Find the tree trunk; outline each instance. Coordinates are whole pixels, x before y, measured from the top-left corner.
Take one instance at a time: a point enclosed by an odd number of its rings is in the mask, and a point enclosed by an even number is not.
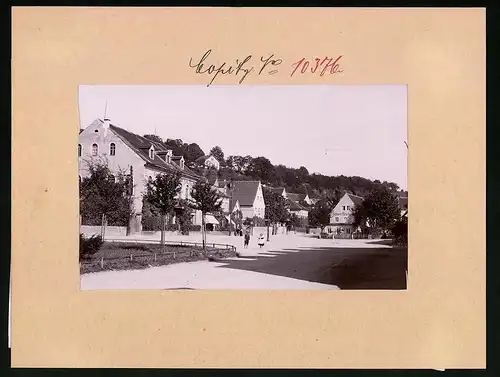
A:
[[[205,237],[206,237],[205,232],[205,214],[206,213],[202,212],[202,228],[201,226],[202,234],[202,245],[204,253],[205,253],[205,242],[206,244]]]
[[[101,228],[101,237],[104,242],[106,231],[106,221],[107,223],[106,215],[104,214],[102,215]]]
[[[163,252],[164,251],[165,245],[165,235],[166,219],[166,215],[161,215],[161,238],[160,243],[162,247]]]

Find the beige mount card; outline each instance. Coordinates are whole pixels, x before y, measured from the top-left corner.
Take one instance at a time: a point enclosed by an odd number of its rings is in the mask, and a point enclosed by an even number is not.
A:
[[[12,66],[13,120],[12,198],[13,206],[12,271],[12,366],[20,367],[331,368],[484,368],[485,360],[485,9],[241,8],[144,8],[14,7],[13,12]],[[75,147],[79,129],[78,89],[80,85],[120,84],[163,85],[208,85],[214,75],[198,73],[190,64],[211,49],[210,62],[233,62],[250,54],[282,60],[279,65],[269,61],[261,75],[256,68],[239,83],[245,72],[219,74],[211,85],[312,85],[408,85],[408,173],[410,218],[408,290],[396,291],[169,291],[163,290],[81,291],[78,258],[78,160]],[[303,69],[304,62],[318,56],[332,57],[327,73],[319,70]]]

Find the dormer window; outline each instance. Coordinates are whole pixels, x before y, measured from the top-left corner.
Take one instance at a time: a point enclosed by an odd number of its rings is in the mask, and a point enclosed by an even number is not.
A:
[[[153,146],[151,146],[149,150],[149,158],[153,160],[155,157],[155,151]]]
[[[184,169],[184,161],[182,158],[180,161],[180,168],[183,169]]]

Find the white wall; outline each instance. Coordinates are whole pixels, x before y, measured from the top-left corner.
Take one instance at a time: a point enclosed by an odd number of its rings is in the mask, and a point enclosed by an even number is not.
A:
[[[354,208],[354,204],[350,198],[346,193],[340,200],[333,210],[330,216],[330,224],[339,224],[352,222],[352,215]]]
[[[260,218],[264,218],[265,216],[265,204],[263,195],[262,186],[263,185],[259,184],[257,191],[256,197],[255,197],[253,205],[254,212],[254,216],[256,216]]]
[[[109,128],[105,134],[101,122],[97,125],[94,124],[87,127],[79,136],[79,143],[82,147],[82,154],[79,158],[79,174],[82,178],[88,175],[88,171],[86,161],[107,161],[109,169],[115,174],[122,170],[129,174],[131,165],[133,169],[134,191],[134,199],[133,204],[135,213],[142,213],[142,194],[144,190],[144,174],[145,172],[144,161],[113,132]],[[99,151],[98,156],[91,156],[92,144],[98,144]],[[115,143],[115,156],[109,155],[110,143]]]

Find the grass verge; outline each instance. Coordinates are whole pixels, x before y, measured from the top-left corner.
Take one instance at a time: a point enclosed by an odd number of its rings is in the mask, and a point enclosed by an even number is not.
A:
[[[98,252],[89,258],[84,259],[80,261],[80,273],[82,274],[105,271],[142,269],[151,267],[167,265],[176,263],[191,262],[212,259],[222,259],[236,256],[236,252],[231,249],[220,249],[207,247],[204,254],[202,248],[183,245],[167,245],[163,248],[158,244],[113,243],[105,243]]]

